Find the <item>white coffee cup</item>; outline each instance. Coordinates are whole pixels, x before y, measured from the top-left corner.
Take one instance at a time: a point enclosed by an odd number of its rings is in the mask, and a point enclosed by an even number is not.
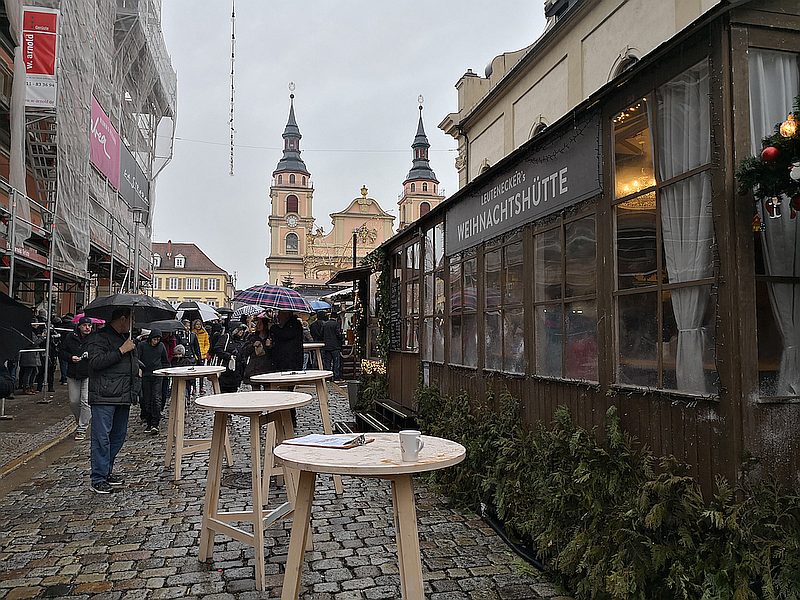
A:
[[[413,462],[418,460],[419,452],[424,446],[424,442],[421,438],[421,432],[417,430],[404,430],[399,432],[401,452],[402,461]]]

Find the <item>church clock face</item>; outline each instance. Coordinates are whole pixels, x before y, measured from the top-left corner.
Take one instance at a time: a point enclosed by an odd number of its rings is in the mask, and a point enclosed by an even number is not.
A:
[[[298,217],[295,215],[288,215],[286,218],[286,222],[289,228],[295,228],[298,224]]]

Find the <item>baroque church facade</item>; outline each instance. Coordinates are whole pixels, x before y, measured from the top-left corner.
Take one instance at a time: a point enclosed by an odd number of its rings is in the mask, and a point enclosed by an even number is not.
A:
[[[268,220],[270,236],[270,253],[265,262],[269,272],[269,283],[279,285],[289,282],[293,285],[323,285],[339,271],[353,266],[354,248],[357,262],[394,235],[394,217],[382,209],[379,203],[368,195],[368,187],[362,186],[360,193],[341,211],[330,214],[333,226],[329,234],[316,225],[313,215],[313,197],[314,191],[311,174],[301,156],[300,143],[302,136],[296,121],[293,102],[295,94],[291,94],[289,117],[283,133],[283,154],[274,171],[270,192],[271,208]],[[426,137],[421,114],[412,148],[414,155],[412,167],[403,184],[403,194],[398,202],[400,218],[399,230],[405,227],[441,201],[438,181],[428,162],[428,150],[430,146]]]

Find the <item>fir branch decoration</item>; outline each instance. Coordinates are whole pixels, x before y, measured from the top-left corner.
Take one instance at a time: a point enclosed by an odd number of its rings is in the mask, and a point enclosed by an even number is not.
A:
[[[762,139],[762,149],[772,149],[761,156],[744,158],[740,163],[735,175],[739,182],[739,194],[746,195],[751,189],[757,199],[762,201],[770,198],[785,195],[791,198],[800,195],[800,180],[793,179],[789,175],[793,162],[800,161],[800,130],[796,130],[790,137],[784,137],[780,132],[780,123],[775,126],[774,133]],[[800,120],[800,96],[796,96],[794,103],[793,115],[796,120]]]

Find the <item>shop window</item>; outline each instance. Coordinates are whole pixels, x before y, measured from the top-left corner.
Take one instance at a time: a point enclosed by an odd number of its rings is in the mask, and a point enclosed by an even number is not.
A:
[[[800,312],[797,308],[800,295],[800,251],[797,244],[797,219],[792,219],[788,207],[790,199],[785,196],[780,199],[783,210],[766,211],[762,202],[758,204],[761,225],[755,233],[756,305],[755,325],[757,333],[759,392],[762,397],[795,397],[800,395]],[[774,133],[774,124],[782,122],[793,109],[792,101],[800,92],[800,80],[798,54],[751,48],[749,52],[750,121],[751,151],[755,157],[762,151],[761,139]]]
[[[475,256],[464,253],[451,256],[449,277],[450,287],[449,293],[450,301],[450,363],[473,367],[477,367],[477,313],[478,295],[477,260]]]
[[[596,280],[597,265],[596,252],[596,215],[588,215],[579,218],[559,222],[556,227],[537,233],[534,237],[534,324],[535,338],[534,369],[537,375],[578,380],[598,381],[598,346]]]
[[[714,353],[716,303],[711,294],[713,279],[713,224],[710,170],[711,148],[708,62],[702,61],[613,117],[615,193],[618,200],[614,208],[616,239],[616,382],[622,385],[673,390],[688,394],[715,395],[717,378]]]
[[[523,241],[518,238],[509,243],[487,250],[484,256],[484,291],[485,359],[484,365],[486,369],[520,374],[525,372],[524,316],[523,301],[524,297],[523,286],[524,273],[523,264]]]
[[[286,254],[298,254],[299,250],[298,245],[298,236],[294,233],[288,233],[285,239]]]
[[[444,230],[441,222],[426,231],[424,238],[424,286],[422,320],[424,333],[422,343],[422,359],[427,361],[444,362],[444,357],[446,288],[445,283],[444,260]]]
[[[286,214],[291,213],[299,213],[299,201],[296,195],[288,195],[286,198]]]
[[[402,276],[403,296],[403,318],[402,349],[412,351],[419,350],[419,321],[421,308],[420,303],[420,242],[413,242],[405,247],[403,253],[403,272]]]

